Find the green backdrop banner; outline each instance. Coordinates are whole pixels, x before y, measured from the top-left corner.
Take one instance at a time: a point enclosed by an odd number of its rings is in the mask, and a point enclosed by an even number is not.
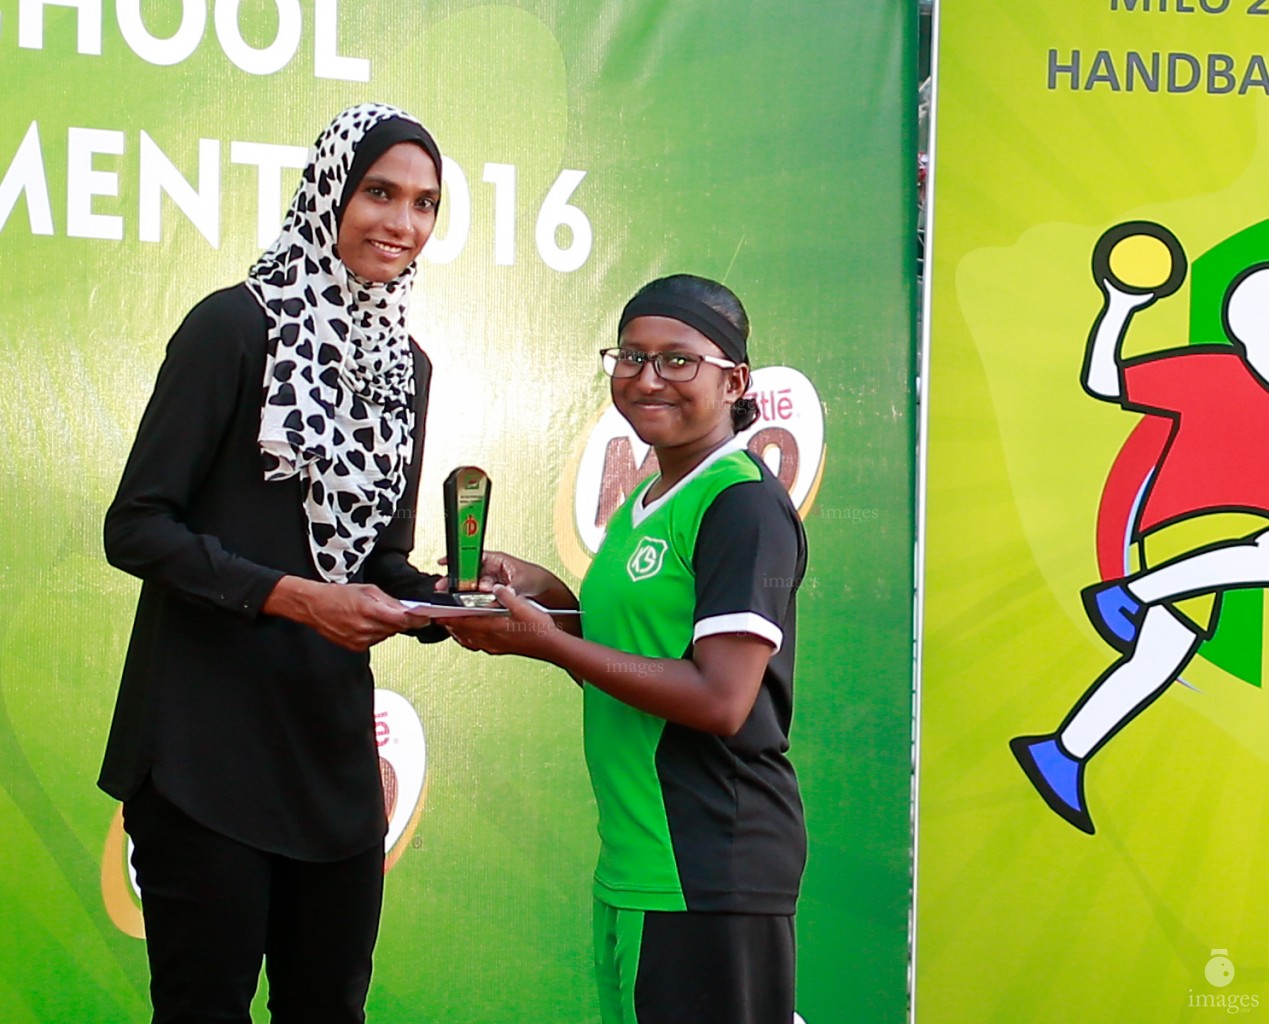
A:
[[[1126,0],[1038,5],[975,0],[944,6],[938,31],[927,512],[919,773],[916,1020],[937,1022],[1186,1021],[1264,1013],[1269,994],[1269,939],[1263,926],[1269,708],[1264,695],[1265,607],[1254,538],[1269,520],[1261,486],[1269,295],[1263,263],[1269,250],[1269,69],[1264,58],[1269,9],[1261,2]],[[1168,576],[1147,572],[1179,558]]]
[[[610,412],[596,351],[613,337],[620,304],[647,278],[683,269],[726,279],[749,306],[762,418],[749,439],[785,480],[806,519],[813,554],[801,611],[794,756],[807,799],[811,852],[800,916],[799,1011],[808,1023],[904,1018],[908,881],[913,162],[910,4],[849,1],[826,8],[775,3],[424,2],[281,0],[272,3],[0,0],[0,352],[7,454],[0,477],[0,836],[0,1016],[12,1024],[103,1024],[144,1019],[146,975],[141,920],[115,804],[94,787],[138,584],[103,564],[99,527],[171,330],[202,295],[239,279],[278,226],[308,145],[337,109],[370,98],[402,106],[431,127],[447,157],[441,226],[425,254],[410,325],[436,364],[415,560],[428,567],[442,551],[441,481],[456,464],[479,464],[495,483],[488,542],[580,576],[615,502],[648,467],[645,449]],[[579,695],[564,677],[540,665],[393,640],[376,649],[377,726],[391,815],[386,905],[369,1010],[375,1021],[593,1021],[588,882],[596,849],[593,805],[581,758]]]

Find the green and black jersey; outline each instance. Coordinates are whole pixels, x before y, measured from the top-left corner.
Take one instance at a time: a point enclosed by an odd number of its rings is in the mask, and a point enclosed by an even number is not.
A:
[[[599,644],[653,658],[691,658],[693,642],[709,635],[743,633],[759,636],[775,646],[751,715],[735,737],[718,737],[641,712],[587,684],[584,689],[586,756],[598,805],[601,851],[595,877],[595,896],[613,906],[631,909],[793,914],[807,850],[802,809],[795,773],[786,756],[792,708],[796,592],[806,566],[805,533],[786,491],[759,460],[733,442],[716,452],[661,498],[644,504],[647,480],[613,516],[580,591],[584,635]]]

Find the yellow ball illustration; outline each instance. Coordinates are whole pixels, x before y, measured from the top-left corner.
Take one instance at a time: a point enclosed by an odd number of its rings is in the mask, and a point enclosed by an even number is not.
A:
[[[1152,290],[1161,286],[1168,280],[1174,268],[1173,255],[1169,246],[1159,237],[1147,234],[1136,234],[1124,238],[1115,244],[1109,255],[1109,268],[1115,279],[1133,289]]]

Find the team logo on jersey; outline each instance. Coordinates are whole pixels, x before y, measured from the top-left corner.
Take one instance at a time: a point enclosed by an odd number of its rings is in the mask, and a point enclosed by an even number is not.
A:
[[[668,544],[664,539],[644,537],[628,561],[627,570],[630,577],[635,582],[655,576],[661,569]]]
[[[583,576],[606,531],[609,519],[641,481],[659,470],[655,452],[634,433],[628,422],[610,404],[580,438],[577,451],[563,475],[554,513],[557,547],[563,562],[574,575]],[[759,419],[739,437],[752,453],[762,459],[788,491],[802,518],[808,516],[822,479],[826,455],[823,407],[814,385],[803,373],[790,367],[774,366],[755,369],[749,394],[758,404]]]
[[[374,730],[388,826],[385,842],[385,873],[391,869],[410,845],[424,806],[426,790],[426,746],[422,724],[410,701],[391,690],[375,689]],[[131,864],[132,842],[123,829],[121,808],[117,808],[108,829],[102,861],[101,880],[103,903],[112,922],[124,933],[135,938],[145,939],[145,928],[136,876]]]

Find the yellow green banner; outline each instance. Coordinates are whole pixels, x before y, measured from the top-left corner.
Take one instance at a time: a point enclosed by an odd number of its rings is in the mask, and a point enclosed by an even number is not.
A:
[[[1269,995],[1269,943],[1262,916],[1269,889],[1261,865],[1269,848],[1269,700],[1263,690],[1268,510],[1264,448],[1269,409],[1269,6],[1257,0],[1105,0],[1037,5],[971,0],[944,6],[937,29],[927,448],[918,809],[915,1014],[919,1023],[1185,1021],[1262,1014]]]

